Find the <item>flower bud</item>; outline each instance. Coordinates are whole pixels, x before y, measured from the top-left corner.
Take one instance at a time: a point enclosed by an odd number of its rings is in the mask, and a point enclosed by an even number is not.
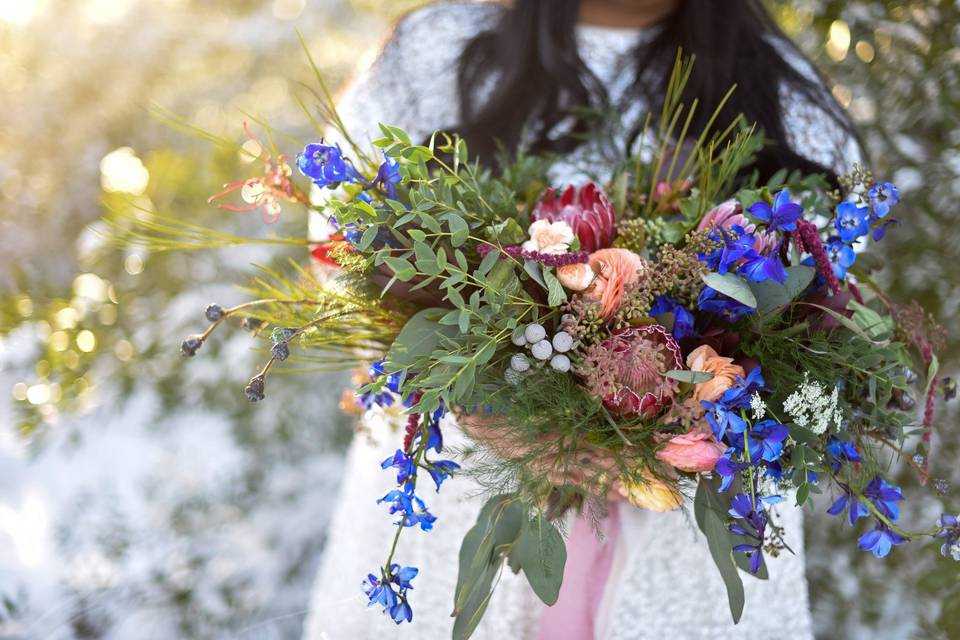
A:
[[[207,320],[211,322],[215,322],[219,320],[223,317],[224,313],[223,307],[218,304],[214,303],[207,306],[205,310],[205,316]]]

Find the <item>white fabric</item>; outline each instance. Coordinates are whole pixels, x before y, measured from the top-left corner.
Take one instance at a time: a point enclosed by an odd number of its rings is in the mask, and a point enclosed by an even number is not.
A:
[[[355,437],[348,454],[342,485],[304,630],[304,640],[353,640],[365,638],[449,638],[452,627],[451,613],[460,542],[479,512],[478,487],[463,476],[446,482],[438,495],[425,487],[420,491],[438,520],[432,533],[409,529],[403,533],[395,561],[420,568],[411,597],[414,623],[396,626],[376,608],[368,608],[359,583],[384,562],[393,535],[392,518],[374,501],[393,487],[391,472],[380,470],[380,462],[399,448],[402,419],[370,415],[363,421],[369,432]],[[657,638],[811,638],[812,632],[804,571],[802,513],[790,504],[780,510],[779,523],[786,529],[788,545],[798,553],[768,559],[770,581],[760,581],[744,575],[747,605],[741,623],[735,627],[730,620],[724,588],[704,541],[685,511],[656,514],[621,505],[622,525],[613,571],[603,604],[597,637],[610,640]],[[456,62],[464,42],[489,23],[500,9],[484,2],[429,6],[402,20],[377,62],[361,74],[340,100],[339,111],[347,129],[362,144],[378,136],[378,121],[401,126],[416,140],[457,121]],[[522,578],[505,571],[475,637],[483,639],[534,638],[542,606]],[[641,33],[629,30],[579,27],[578,40],[582,58],[605,85],[615,103],[623,95],[633,74],[627,55]],[[791,142],[799,152],[822,163],[838,167],[834,149],[843,132],[807,102],[785,93],[782,98]],[[553,177],[560,183],[578,178],[569,167],[558,167]],[[449,420],[443,433],[451,445],[463,436]],[[313,237],[325,236],[325,223],[317,218],[311,230]],[[643,111],[636,103],[623,111],[625,118]],[[857,159],[855,144],[850,143],[846,158]],[[811,72],[800,60],[797,68]]]

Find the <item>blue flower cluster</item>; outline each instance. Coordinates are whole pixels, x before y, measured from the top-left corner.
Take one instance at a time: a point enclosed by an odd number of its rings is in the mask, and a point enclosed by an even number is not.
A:
[[[899,502],[902,498],[901,488],[889,484],[879,476],[875,476],[865,487],[862,494],[856,494],[849,485],[839,483],[843,492],[827,511],[831,515],[839,515],[846,511],[849,523],[853,526],[860,518],[874,516],[875,528],[861,535],[858,540],[858,545],[861,550],[872,552],[874,556],[881,558],[888,555],[893,546],[905,543],[909,540],[890,527],[899,519]]]
[[[355,399],[357,405],[367,410],[374,406],[387,407],[392,406],[400,393],[403,376],[402,372],[386,373],[383,360],[372,363],[368,370],[368,375],[373,384],[384,378],[383,385],[376,389],[358,392]]]
[[[872,232],[873,241],[878,241],[883,238],[889,226],[898,222],[894,219],[887,219],[890,209],[899,202],[899,192],[891,182],[876,183],[867,190],[868,207],[849,201],[841,202],[836,208],[836,213],[833,223],[836,234],[827,239],[826,249],[836,277],[842,281],[846,276],[847,270],[853,265],[857,255],[851,246]]]
[[[411,415],[410,426],[417,429],[415,434],[409,434],[403,449],[399,449],[381,463],[381,469],[395,469],[397,487],[378,500],[378,504],[388,503],[390,515],[398,514],[399,518],[394,524],[398,527],[397,536],[406,528],[419,526],[422,531],[431,531],[437,518],[429,512],[426,504],[416,493],[418,471],[423,469],[428,472],[439,491],[442,483],[461,467],[451,460],[429,460],[426,453],[431,450],[438,454],[442,451],[443,439],[439,423],[446,413],[442,405],[429,415]],[[371,605],[378,604],[397,624],[412,621],[412,610],[407,597],[407,590],[411,588],[410,580],[417,575],[418,569],[414,567],[401,567],[391,562],[393,550],[380,572],[381,577],[370,574],[362,585]],[[371,375],[388,376],[387,386],[394,384],[396,388],[390,388],[395,393],[399,393],[400,378],[390,381],[390,375],[384,371],[382,361],[371,366]]]
[[[940,518],[939,525],[940,529],[935,536],[944,540],[941,549],[941,554],[945,557],[949,555],[955,560],[960,561],[960,516],[956,516],[951,514],[942,514]]]
[[[749,488],[731,499],[730,514],[739,520],[730,525],[730,532],[747,538],[751,541],[736,546],[735,550],[746,553],[750,560],[750,571],[756,573],[763,564],[762,549],[767,521],[765,505],[779,502],[781,498],[776,495],[760,496],[760,481],[763,476],[778,481],[784,474],[779,462],[789,431],[786,426],[770,419],[754,422],[747,417],[752,397],[764,389],[765,383],[760,368],[756,368],[744,378],[738,378],[735,384],[716,401],[701,401],[708,421],[718,442],[725,444],[727,449],[716,465],[715,470],[721,478],[720,491],[728,491],[738,475],[748,477]]]
[[[297,158],[297,164],[301,173],[312,180],[315,185],[320,188],[335,188],[342,183],[364,183],[364,179],[348,160],[344,157],[339,145],[326,145],[321,141],[320,143],[308,144]]]

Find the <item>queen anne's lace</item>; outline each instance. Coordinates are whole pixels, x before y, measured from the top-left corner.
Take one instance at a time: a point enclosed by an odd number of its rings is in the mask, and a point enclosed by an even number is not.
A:
[[[785,528],[788,546],[797,552],[769,560],[770,580],[762,581],[743,575],[747,605],[740,626],[732,626],[723,585],[710,557],[707,545],[687,512],[651,513],[620,505],[622,529],[611,578],[597,623],[597,637],[612,640],[655,638],[810,638],[812,634],[805,582],[801,513],[787,495],[776,522]],[[350,640],[366,638],[419,638],[431,640],[450,637],[452,606],[460,541],[474,522],[481,505],[478,486],[466,477],[454,478],[429,502],[438,519],[432,536],[409,536],[397,552],[397,561],[419,567],[422,583],[410,594],[415,613],[413,624],[398,627],[374,610],[368,610],[360,585],[369,568],[379,563],[393,533],[374,501],[391,485],[390,474],[379,471],[380,461],[394,452],[402,436],[403,418],[365,419],[369,434],[355,437],[347,457],[339,499],[332,519],[304,633],[305,640]],[[359,145],[378,137],[378,121],[403,127],[414,139],[425,138],[435,129],[457,122],[456,63],[464,41],[492,22],[499,7],[485,2],[430,6],[402,20],[374,66],[362,72],[338,102],[341,117]],[[806,157],[841,169],[836,142],[845,144],[847,162],[858,160],[855,144],[806,98],[782,92],[789,142]],[[607,88],[613,102],[620,104],[634,74],[629,57],[636,39],[649,33],[581,26],[577,31],[581,56]],[[523,578],[506,569],[475,638],[534,638],[542,606]],[[552,177],[557,184],[583,181],[576,168],[605,154],[588,145],[566,164],[555,166]],[[619,110],[631,122],[645,113],[642,103],[632,99]],[[454,449],[463,442],[456,425],[448,421],[443,434]],[[316,240],[326,236],[326,223],[314,215],[310,233]],[[795,64],[806,74],[812,70],[799,58]],[[327,143],[345,142],[332,135]]]

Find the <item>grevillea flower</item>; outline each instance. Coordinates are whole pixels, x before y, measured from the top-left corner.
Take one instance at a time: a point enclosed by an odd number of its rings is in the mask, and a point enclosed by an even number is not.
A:
[[[571,185],[558,198],[555,189],[551,188],[547,190],[533,211],[531,218],[535,221],[542,220],[567,223],[580,242],[581,250],[592,252],[610,247],[616,237],[616,214],[613,206],[602,191],[591,181],[578,190]]]
[[[647,270],[647,264],[645,260],[629,250],[617,248],[602,249],[591,254],[589,258],[589,264],[595,275],[591,285],[584,293],[585,298],[599,301],[601,305],[601,316],[608,321],[622,306],[626,289],[644,276]]]
[[[681,369],[683,365],[680,348],[669,333],[661,325],[646,325],[622,330],[601,343],[590,347],[586,351],[583,365],[580,371],[590,392],[596,397],[601,399],[608,408],[617,412],[652,417],[656,415],[672,401],[678,390],[677,382],[663,375],[667,371]]]
[[[711,471],[726,449],[716,441],[712,434],[691,430],[690,432],[671,438],[655,454],[658,459],[679,470],[689,472],[702,472]]]

